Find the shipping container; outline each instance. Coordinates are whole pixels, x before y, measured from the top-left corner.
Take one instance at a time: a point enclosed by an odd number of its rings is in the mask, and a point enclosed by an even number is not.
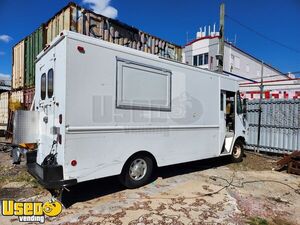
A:
[[[179,61],[182,59],[182,47],[163,40],[159,38],[144,32],[136,28],[123,23],[117,20],[111,19],[93,12],[85,9],[73,3],[71,3],[60,11],[51,19],[46,24],[46,43],[48,44],[64,30],[68,30],[101,39],[117,44],[125,46],[163,57]]]
[[[9,92],[4,92],[0,94],[0,125],[6,125],[8,121],[8,106]]]
[[[17,44],[17,45],[13,47],[13,59],[12,78],[12,89],[19,89],[24,87],[24,54],[25,42],[23,39],[22,41]]]
[[[24,100],[23,91],[24,90],[20,90],[16,91],[12,91],[10,96],[9,103],[9,109],[13,111],[17,110],[18,109],[23,109]]]
[[[24,96],[24,109],[26,110],[30,110],[34,96],[35,92],[35,88],[31,88],[29,89],[25,89],[23,90]]]
[[[44,27],[42,24],[39,28],[30,35],[25,38],[25,83],[24,81],[25,88],[30,88],[34,87],[35,77],[35,60],[37,55],[41,52],[45,45],[45,42]]]
[[[79,25],[83,24],[78,22],[79,18],[81,18],[81,8],[75,4],[74,3],[70,3],[67,7],[64,8],[60,11],[52,18],[46,23],[46,44],[48,44],[57,36],[64,30],[67,30],[77,32],[83,32],[83,29],[79,27],[81,26]]]
[[[24,88],[33,88],[35,79],[35,69],[34,65],[37,54],[56,37],[64,30],[72,31],[97,38],[117,44],[136,49],[145,52],[153,54],[166,58],[178,61],[182,61],[182,49],[181,47],[144,32],[138,29],[123,23],[117,20],[111,19],[80,7],[74,3],[70,3],[56,14],[42,26],[15,46],[13,50],[13,63],[12,86],[13,90],[18,90]]]
[[[182,61],[182,47],[171,43],[149,34],[140,30],[136,28],[123,23],[117,20],[111,19],[87,10],[81,10],[82,12],[81,16],[77,20],[83,30],[82,29],[82,34],[98,38],[121,45],[125,46],[163,57],[171,59],[178,61]]]

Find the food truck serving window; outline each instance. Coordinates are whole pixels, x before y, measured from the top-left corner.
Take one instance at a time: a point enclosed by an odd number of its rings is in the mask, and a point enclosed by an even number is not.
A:
[[[171,111],[171,71],[165,69],[150,65],[127,60],[123,59],[117,58],[117,96],[116,107],[119,108],[135,109],[144,110],[150,110]]]
[[[45,100],[46,96],[46,74],[44,74],[46,73],[42,74],[41,79],[41,99],[44,100]]]

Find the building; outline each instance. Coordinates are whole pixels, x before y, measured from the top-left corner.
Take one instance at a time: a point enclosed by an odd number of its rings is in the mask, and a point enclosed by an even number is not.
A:
[[[224,52],[223,71],[229,75],[234,77],[239,81],[241,90],[244,96],[249,99],[259,98],[260,94],[260,85],[262,66],[263,64],[264,98],[300,98],[300,79],[295,78],[295,76],[291,74],[283,74],[281,71],[266,63],[262,63],[262,61],[239,48],[232,43],[225,40]],[[215,26],[214,24],[212,31],[209,25],[206,33],[206,26],[202,32],[202,27],[198,33],[196,39],[186,44],[183,51],[183,62],[206,69],[213,71],[217,71],[218,63],[217,57],[219,53],[219,32],[216,32]]]
[[[0,93],[8,91],[12,90],[11,89],[11,77],[9,76],[4,76],[0,75]]]

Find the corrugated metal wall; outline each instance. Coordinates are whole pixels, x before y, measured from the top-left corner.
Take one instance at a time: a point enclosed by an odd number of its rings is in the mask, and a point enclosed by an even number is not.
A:
[[[36,56],[40,53],[43,48],[45,44],[44,35],[44,26],[42,25],[35,31],[25,39],[25,87],[27,88],[31,88],[35,86],[35,62]]]
[[[260,136],[260,144],[258,150],[263,151],[278,153],[290,152],[291,151],[300,150],[300,100],[298,99],[283,100],[273,99],[263,99],[262,102],[261,127]],[[256,149],[257,145],[258,130],[259,108],[259,100],[253,100],[247,102],[247,117],[249,124],[249,134],[247,138],[247,149]]]
[[[181,62],[182,56],[182,47],[171,43],[116,20],[108,18],[85,9],[73,3],[69,3],[69,4],[53,16],[50,20],[43,24],[36,30],[22,41],[13,47],[13,73],[12,86],[13,90],[19,90],[25,88],[33,88],[35,79],[35,65],[34,61],[38,53],[48,44],[64,30],[69,30],[97,38],[117,44],[125,46],[156,55]]]
[[[30,88],[28,89],[24,89],[24,93],[23,91],[24,97],[24,109],[26,110],[30,110],[31,106],[35,93],[35,88]]]
[[[12,77],[12,88],[15,89],[19,89],[24,87],[24,50],[25,42],[24,40],[20,42],[13,48],[13,58]]]
[[[5,92],[0,94],[0,124],[4,124],[6,125],[8,121],[8,109],[9,93],[7,92]]]

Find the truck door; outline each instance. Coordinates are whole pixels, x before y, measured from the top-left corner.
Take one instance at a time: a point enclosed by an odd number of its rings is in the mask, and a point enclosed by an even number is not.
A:
[[[224,142],[226,134],[226,93],[225,91],[221,91],[220,98],[220,149],[222,150],[224,147]]]
[[[40,113],[40,139],[39,152],[37,158],[38,163],[42,163],[45,158],[51,151],[55,151],[56,146],[55,123],[55,105],[54,86],[55,64],[55,54],[47,54],[50,56],[45,59],[45,63],[40,70],[40,83],[35,86],[41,86],[36,90],[40,92],[36,96],[40,96],[38,104],[38,110]]]
[[[235,92],[225,91],[221,91],[221,100],[220,121],[220,145],[222,142],[222,153],[226,154],[230,153],[231,148],[234,140],[235,130]]]

